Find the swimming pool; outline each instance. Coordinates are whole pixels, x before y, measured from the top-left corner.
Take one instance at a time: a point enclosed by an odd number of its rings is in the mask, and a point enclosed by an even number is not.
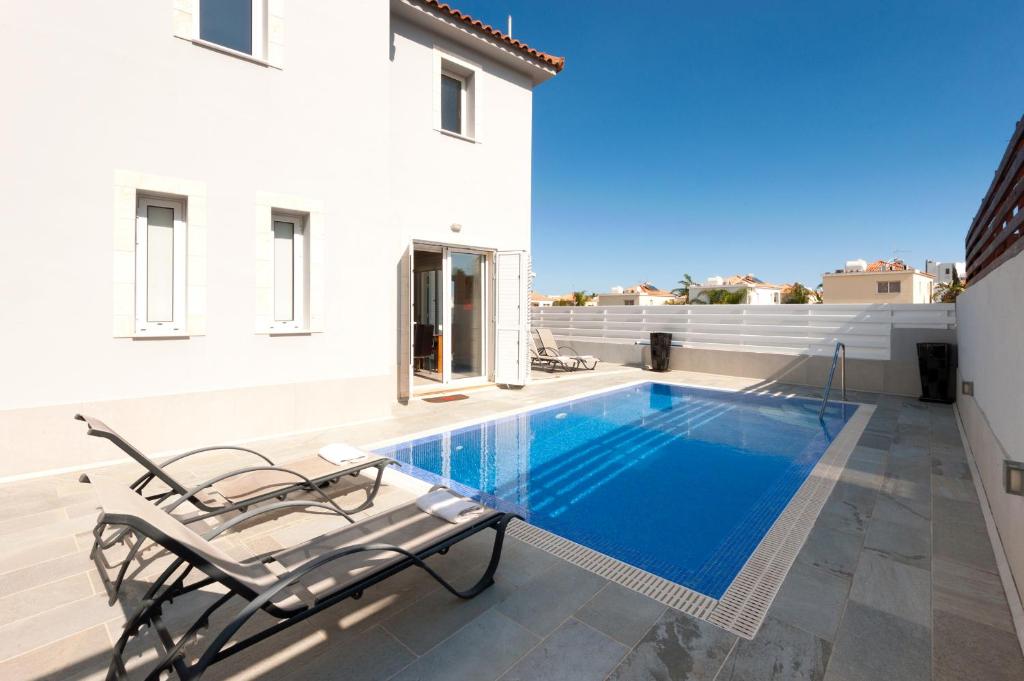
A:
[[[428,482],[447,484],[494,507],[519,513],[530,523],[552,533],[713,598],[719,599],[829,446],[855,412],[857,405],[831,402],[822,420],[818,420],[819,401],[645,382],[377,449],[400,462],[405,471]]]

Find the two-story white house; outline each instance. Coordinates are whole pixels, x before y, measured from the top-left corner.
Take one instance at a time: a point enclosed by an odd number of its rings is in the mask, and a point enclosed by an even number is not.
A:
[[[71,416],[79,410],[101,417],[154,453],[209,443],[299,432],[386,416],[418,390],[525,381],[530,235],[532,89],[560,72],[563,62],[433,0],[356,0],[307,4],[285,0],[113,0],[99,4],[42,0],[8,5],[0,31],[0,48],[7,64],[0,156],[8,229],[0,260],[6,322],[0,345],[4,366],[0,405],[0,479],[99,463],[111,458],[110,449],[84,435]]]

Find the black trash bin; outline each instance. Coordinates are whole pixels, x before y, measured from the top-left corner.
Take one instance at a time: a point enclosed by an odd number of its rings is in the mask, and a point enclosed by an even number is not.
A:
[[[947,343],[917,343],[919,369],[922,388],[921,401],[951,404],[956,400],[956,388],[957,349],[955,345]]]
[[[650,333],[651,357],[652,371],[664,372],[668,371],[672,337],[671,333],[657,332]]]

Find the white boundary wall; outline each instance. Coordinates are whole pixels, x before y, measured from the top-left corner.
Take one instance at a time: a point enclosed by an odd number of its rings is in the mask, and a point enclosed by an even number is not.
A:
[[[1014,582],[1006,590],[1024,601],[1024,533],[1020,530],[1024,517],[1024,497],[1006,494],[1003,481],[1005,460],[1024,461],[1024,421],[1021,394],[1024,389],[1024,353],[1021,348],[1024,337],[1024,308],[1019,297],[1024,290],[1024,254],[1020,254],[1002,264],[969,288],[957,301],[958,312],[963,322],[958,331],[960,380],[973,382],[973,396],[963,395],[960,382],[957,406],[968,442],[980,473],[980,478]],[[1019,633],[1024,642],[1024,628]]]
[[[838,304],[834,305],[708,305],[561,307],[532,308],[532,326],[550,329],[558,337],[590,342],[629,344],[648,340],[650,332],[670,332],[675,342],[691,348],[786,355],[831,356],[837,341],[844,342],[850,359],[890,360],[892,356],[892,329],[954,329],[956,324],[956,309],[954,304]]]

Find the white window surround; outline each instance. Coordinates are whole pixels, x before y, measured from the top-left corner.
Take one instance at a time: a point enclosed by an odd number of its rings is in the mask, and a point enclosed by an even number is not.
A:
[[[186,329],[186,199],[182,197],[166,197],[139,194],[137,200],[135,263],[135,335],[140,336],[182,336]]]
[[[207,191],[204,183],[180,178],[153,175],[126,170],[116,170],[114,174],[113,275],[113,336],[120,338],[156,338],[152,332],[139,332],[136,327],[137,312],[136,301],[138,286],[136,245],[138,225],[138,198],[143,197],[161,198],[176,197],[183,202],[185,211],[184,268],[184,327],[176,333],[160,333],[158,337],[199,336],[206,334],[206,268]]]
[[[482,135],[482,124],[481,67],[435,45],[433,55],[433,128],[444,135],[469,142],[480,143]],[[462,83],[461,122],[462,132],[446,131],[442,126],[442,75],[454,78]]]
[[[324,331],[325,251],[325,216],[323,204],[320,200],[274,193],[259,192],[253,213],[254,235],[254,256],[256,271],[256,313],[254,321],[254,333],[267,335],[291,335],[320,333]],[[273,222],[276,217],[304,218],[304,227],[302,232],[304,265],[302,289],[304,317],[298,315],[290,322],[277,320],[275,312],[275,250]]]
[[[200,31],[200,3],[204,0],[174,0],[174,35],[196,45],[260,65],[280,69],[284,67],[285,25],[285,0],[253,0],[253,54],[246,53],[202,39]]]

